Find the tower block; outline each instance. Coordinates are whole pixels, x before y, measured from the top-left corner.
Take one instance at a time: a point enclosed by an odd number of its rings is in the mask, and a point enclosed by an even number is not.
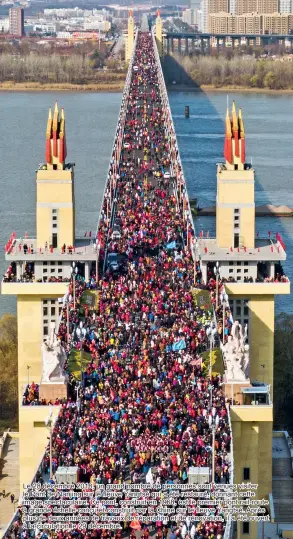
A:
[[[126,39],[125,48],[125,57],[127,63],[130,59],[132,54],[134,43],[134,23],[133,14],[132,10],[129,10],[128,25],[127,35]]]
[[[65,125],[65,120],[64,109],[59,115],[58,105],[56,102],[53,116],[50,108],[49,112],[46,133],[45,164],[41,166],[37,172],[37,199],[36,216],[37,246],[38,250],[46,245],[61,248],[64,244],[69,245],[73,245],[75,236],[74,223],[75,223],[74,208],[74,165],[65,163],[67,152],[66,146]]]
[[[217,185],[216,220],[217,242],[218,246],[224,248],[236,248],[241,247],[254,248],[255,244],[255,214],[254,191],[254,170],[245,163],[245,136],[244,125],[240,108],[237,116],[235,104],[233,101],[232,110],[232,119],[228,109],[226,114],[224,151],[225,165],[219,164],[217,167]]]
[[[162,20],[160,14],[160,10],[158,10],[157,13],[155,28],[155,33],[157,46],[160,57],[163,56],[163,31]]]

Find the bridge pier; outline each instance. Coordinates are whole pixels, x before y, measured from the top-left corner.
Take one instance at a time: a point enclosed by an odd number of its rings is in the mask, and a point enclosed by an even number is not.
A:
[[[178,38],[178,50],[179,54],[182,54],[182,49],[181,38]]]
[[[174,51],[174,38],[171,38],[171,50],[173,54]]]
[[[188,37],[186,37],[185,40],[185,54],[189,55],[187,54],[189,54],[189,48]]]

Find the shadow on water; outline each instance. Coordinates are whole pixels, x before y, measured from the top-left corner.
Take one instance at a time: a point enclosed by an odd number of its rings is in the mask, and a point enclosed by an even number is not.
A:
[[[224,125],[227,103],[226,93],[216,92],[207,93],[200,89],[199,85],[191,79],[182,66],[171,56],[166,56],[162,63],[166,82],[169,92],[169,99],[190,199],[197,198],[201,207],[214,206],[216,202],[216,162],[223,161]],[[268,204],[293,206],[293,191],[291,187],[291,169],[293,158],[293,121],[287,112],[293,107],[293,96],[244,93],[233,94],[232,90],[228,96],[230,110],[234,98],[237,108],[242,107],[246,135],[247,161],[252,163],[255,169],[255,198],[256,206]],[[286,245],[287,259],[284,265],[285,272],[293,282],[293,218],[259,217],[256,221],[256,229],[260,237],[267,237],[269,230],[273,238],[277,232],[281,234]],[[215,236],[215,217],[198,216],[195,223],[197,231],[209,232],[210,237]],[[276,313],[283,311],[289,313],[293,312],[292,300],[291,296],[276,296]],[[190,108],[190,116],[187,120],[183,113],[187,104]],[[185,86],[187,91],[182,90],[180,86]],[[176,79],[176,86],[172,83]]]

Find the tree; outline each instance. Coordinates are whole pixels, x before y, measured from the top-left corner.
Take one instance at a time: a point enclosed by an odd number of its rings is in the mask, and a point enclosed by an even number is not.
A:
[[[15,421],[17,419],[18,407],[18,371],[17,348],[17,323],[16,316],[9,314],[4,314],[0,320],[0,363],[1,367],[0,372],[0,393],[1,397],[0,406],[0,419],[7,419],[7,426],[9,426],[11,420]]]
[[[275,336],[274,367],[274,428],[280,430],[287,430],[293,433],[293,381],[293,316],[283,313],[276,319]]]
[[[270,71],[265,75],[264,80],[264,87],[271,89],[277,88],[276,87],[276,76],[274,72],[272,71]]]

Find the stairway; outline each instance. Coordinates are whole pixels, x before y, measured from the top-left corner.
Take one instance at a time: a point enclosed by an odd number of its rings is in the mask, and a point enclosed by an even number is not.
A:
[[[0,537],[3,531],[13,516],[16,505],[11,503],[10,496],[13,492],[17,501],[19,497],[19,439],[16,437],[12,437],[8,436],[7,440],[6,440],[1,460],[0,461]]]
[[[273,495],[276,521],[280,523],[293,523],[293,481],[292,464],[289,450],[285,438],[277,439],[277,447],[273,445]]]

